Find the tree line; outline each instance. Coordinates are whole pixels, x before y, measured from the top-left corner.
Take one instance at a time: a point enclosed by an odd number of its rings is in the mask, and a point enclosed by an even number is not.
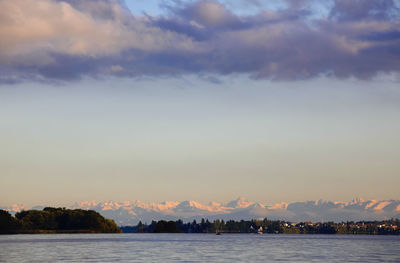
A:
[[[226,221],[222,220],[215,220],[212,222],[206,219],[202,219],[199,223],[195,220],[185,223],[181,220],[173,221],[167,221],[163,220],[157,221],[153,221],[149,224],[140,222],[135,226],[122,226],[121,229],[124,233],[272,233],[277,234],[281,233],[288,234],[359,234],[382,235],[399,235],[400,219],[394,219],[382,221],[364,221],[354,222],[352,221],[337,223],[332,222],[318,223],[305,222],[295,223],[277,220],[270,220],[266,218],[262,220],[242,220],[238,221],[230,220]]]
[[[42,210],[28,210],[19,212],[12,216],[8,211],[0,210],[0,233],[4,234],[23,233],[120,233],[121,231],[113,220],[107,219],[105,218],[95,211],[91,210],[73,209],[47,207]]]

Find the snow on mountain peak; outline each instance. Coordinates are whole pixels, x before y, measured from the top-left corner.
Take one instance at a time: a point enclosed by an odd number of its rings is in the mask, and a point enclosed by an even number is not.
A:
[[[235,200],[228,202],[227,207],[236,208],[245,208],[253,204],[253,203],[248,201],[247,199],[243,197],[240,197]]]
[[[269,206],[269,209],[274,210],[282,209],[286,209],[288,205],[288,203],[284,202],[280,202],[282,203],[277,203],[273,205]]]
[[[8,211],[13,214],[17,212],[19,212],[23,210],[26,210],[27,209],[25,205],[21,204],[13,204],[13,205],[2,207],[0,207],[0,209]]]
[[[145,203],[137,200],[120,202],[110,201],[103,202],[87,201],[76,203],[69,208],[91,209],[100,213],[105,217],[113,219],[120,225],[136,225],[139,221],[146,222],[150,222],[153,220],[175,220],[180,219],[188,221],[195,219],[198,220],[202,218],[227,220],[232,219],[238,220],[268,217],[268,218],[286,220],[294,222],[305,221],[320,221],[322,217],[326,221],[347,221],[370,220],[378,220],[388,218],[400,218],[400,200],[372,200],[366,201],[361,199],[357,199],[350,202],[330,201],[322,201],[324,200],[302,202],[288,203],[283,202],[271,205],[267,205],[255,202],[251,202],[241,197],[226,204],[214,202],[203,204],[192,200],[179,202],[173,201],[169,201],[158,203]],[[13,205],[6,207],[0,207],[0,209],[4,209],[14,213],[27,208],[23,205]]]
[[[392,203],[389,201],[383,201],[381,202],[373,208],[374,210],[379,211],[383,209],[390,204]]]
[[[356,198],[352,200],[351,204],[361,204],[365,202],[365,200],[361,198]]]

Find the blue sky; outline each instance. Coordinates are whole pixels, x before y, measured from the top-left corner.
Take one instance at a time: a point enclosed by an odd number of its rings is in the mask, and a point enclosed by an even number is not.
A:
[[[229,0],[225,1],[220,1],[220,3],[228,7],[233,13],[240,15],[250,15],[255,14],[262,10],[267,9],[277,10],[281,8],[286,8],[288,4],[284,1],[279,1],[275,0],[269,1],[259,1],[255,0],[251,1],[244,0],[240,0],[232,1]],[[155,16],[165,15],[166,8],[164,7],[167,5],[174,5],[175,1],[145,0],[129,0],[124,2],[133,14],[142,14],[144,13]],[[326,8],[325,5],[322,5],[316,1],[313,1],[313,4],[319,12],[320,15],[325,13]],[[177,5],[179,5],[179,1],[177,1]],[[180,2],[185,4],[185,1]],[[190,1],[186,1],[187,4]],[[329,2],[327,5],[329,6]]]
[[[0,64],[0,205],[22,203],[26,204],[67,205],[79,200],[128,200],[159,201],[170,200],[227,201],[240,196],[266,203],[325,199],[346,201],[356,197],[371,199],[400,199],[398,188],[400,165],[400,94],[399,1],[331,1],[323,6],[315,1],[223,1],[92,1],[5,1],[0,2]]]

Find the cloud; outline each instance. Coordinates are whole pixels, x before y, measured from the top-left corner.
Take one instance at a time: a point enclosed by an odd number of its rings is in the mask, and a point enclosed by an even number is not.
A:
[[[176,13],[186,19],[194,22],[201,27],[217,27],[231,24],[235,22],[236,18],[225,6],[217,2],[211,1],[199,1],[189,5],[182,9],[175,9]]]
[[[259,9],[257,13],[249,15],[238,15],[224,3],[210,0],[188,1],[175,1],[165,7],[166,12],[163,16],[133,15],[120,0],[96,0],[92,1],[76,0],[61,1],[51,0],[0,0],[0,81],[6,83],[30,80],[59,80],[66,81],[78,79],[83,76],[94,76],[111,75],[132,77],[147,75],[151,76],[189,74],[214,75],[244,73],[256,78],[291,80],[317,77],[322,75],[342,77],[370,78],[380,73],[400,72],[400,13],[398,4],[392,0],[334,0],[327,15],[318,15],[313,7],[315,1],[287,1],[287,7],[271,9]]]
[[[350,21],[365,20],[369,19],[376,20],[388,20],[393,16],[398,18],[398,8],[400,8],[396,6],[395,0],[354,0],[350,1],[346,0],[335,0],[335,4],[331,11],[331,16],[332,16],[339,20]]]

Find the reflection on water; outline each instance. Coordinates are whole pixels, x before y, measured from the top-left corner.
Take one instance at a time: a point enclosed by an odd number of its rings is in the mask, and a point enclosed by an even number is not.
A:
[[[169,262],[173,261],[192,262],[268,262],[279,261],[308,262],[312,261],[319,262],[400,262],[400,236],[367,236],[335,235],[269,235],[235,234],[216,235],[210,234],[53,234],[51,235],[0,235],[0,262]]]

